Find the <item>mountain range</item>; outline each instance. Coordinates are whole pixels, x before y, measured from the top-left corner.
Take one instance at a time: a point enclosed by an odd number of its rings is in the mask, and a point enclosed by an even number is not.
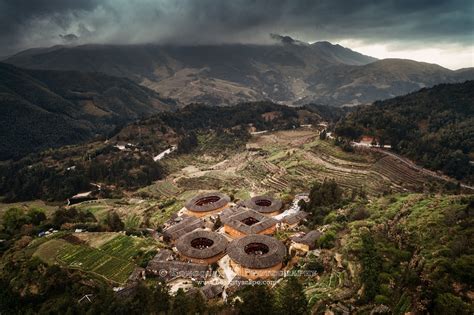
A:
[[[48,70],[67,70],[97,72],[102,72],[109,75],[128,78],[159,93],[164,97],[174,99],[181,104],[200,102],[215,105],[229,105],[241,102],[256,101],[264,99],[293,106],[311,102],[336,106],[368,104],[376,100],[389,98],[441,83],[458,82],[474,78],[474,69],[465,69],[453,71],[434,64],[398,59],[388,59],[380,60],[328,42],[304,43],[286,36],[279,38],[281,42],[271,45],[239,44],[196,46],[132,45],[101,45],[59,46],[26,50],[8,58],[5,62],[24,68]]]

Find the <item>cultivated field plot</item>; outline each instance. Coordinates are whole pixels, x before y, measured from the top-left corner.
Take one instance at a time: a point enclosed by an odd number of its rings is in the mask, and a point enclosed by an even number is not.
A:
[[[178,188],[172,181],[168,180],[160,180],[149,186],[147,186],[138,190],[138,193],[144,193],[149,195],[156,199],[165,198],[169,198],[177,195],[180,191]]]
[[[51,240],[39,246],[35,254],[44,261],[51,263],[54,261],[71,268],[76,268],[102,277],[112,282],[119,284],[123,284],[127,279],[136,266],[135,258],[147,251],[155,248],[159,245],[151,239],[141,239],[123,235],[119,235],[97,248],[92,247],[82,244],[71,244],[62,239],[57,239]]]

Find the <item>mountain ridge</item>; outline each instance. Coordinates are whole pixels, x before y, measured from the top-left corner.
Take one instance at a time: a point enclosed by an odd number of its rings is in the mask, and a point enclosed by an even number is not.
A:
[[[441,83],[454,83],[474,78],[474,69],[451,70],[432,64],[403,59],[378,59],[364,55],[345,47],[327,42],[303,43],[286,36],[276,35],[279,42],[273,45],[239,44],[180,46],[151,44],[133,45],[89,44],[77,46],[59,46],[31,49],[8,58],[6,62],[25,68],[101,72],[114,76],[125,77],[156,91],[166,98],[173,98],[183,105],[196,102],[218,105],[229,105],[253,101],[268,100],[289,105],[301,105],[307,103],[317,103],[336,106],[350,106],[364,104],[405,94]]]

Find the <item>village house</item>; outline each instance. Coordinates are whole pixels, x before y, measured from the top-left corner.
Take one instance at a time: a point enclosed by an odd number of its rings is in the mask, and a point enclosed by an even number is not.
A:
[[[228,242],[225,236],[214,232],[203,230],[195,230],[184,235],[177,240],[176,247],[180,255],[183,260],[201,264],[209,265],[216,262],[225,255],[226,249]]]
[[[227,251],[230,258],[230,266],[237,275],[253,280],[258,279],[265,279],[274,278],[279,275],[279,271],[283,266],[283,262],[286,256],[286,247],[282,242],[272,237],[264,235],[250,235],[235,240],[230,243]]]
[[[204,227],[204,222],[196,217],[185,217],[184,219],[168,228],[163,232],[163,237],[166,242],[174,242],[182,236],[194,230]]]
[[[224,290],[224,286],[220,284],[206,284],[200,289],[204,296],[206,300],[210,300],[215,298],[222,297],[223,292]]]
[[[297,235],[291,238],[291,239],[290,253],[293,249],[302,253],[306,253],[316,248],[316,242],[321,236],[321,232],[317,231],[318,230],[314,230],[309,232],[302,235]]]
[[[284,217],[280,222],[279,224],[279,228],[284,229],[293,229],[295,228],[303,221],[309,216],[309,213],[303,211],[299,211],[297,212]]]
[[[221,213],[220,219],[224,226],[224,231],[233,238],[237,238],[248,235],[255,234],[274,234],[278,221],[272,218],[266,216],[255,211],[239,207],[235,207],[233,208],[228,208]]]
[[[279,214],[282,207],[282,203],[280,200],[267,196],[256,196],[246,201],[242,204],[248,208],[264,215],[270,216],[274,216]]]
[[[212,193],[207,193],[196,196],[188,201],[185,205],[186,210],[189,215],[197,217],[201,217],[218,213],[228,206],[230,199],[228,196],[219,192],[210,192]]]

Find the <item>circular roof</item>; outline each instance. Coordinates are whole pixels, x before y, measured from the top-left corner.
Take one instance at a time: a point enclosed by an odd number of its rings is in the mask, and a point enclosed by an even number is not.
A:
[[[206,212],[215,210],[221,208],[225,206],[230,202],[230,198],[226,195],[219,192],[212,192],[198,195],[189,200],[184,206],[190,211],[197,212]]]
[[[273,198],[268,196],[255,196],[246,202],[246,206],[251,209],[258,212],[263,213],[271,213],[277,211],[279,211],[282,207],[282,202],[278,199]]]
[[[245,267],[255,269],[263,269],[275,266],[283,261],[286,254],[286,248],[284,244],[275,238],[269,236],[256,234],[257,235],[249,235],[238,239],[231,242],[227,248],[227,252],[230,258],[235,262]]]
[[[181,254],[191,258],[202,259],[213,257],[221,253],[226,249],[228,242],[226,238],[222,235],[214,232],[203,230],[195,230],[184,235],[179,238],[176,243],[176,248]]]

